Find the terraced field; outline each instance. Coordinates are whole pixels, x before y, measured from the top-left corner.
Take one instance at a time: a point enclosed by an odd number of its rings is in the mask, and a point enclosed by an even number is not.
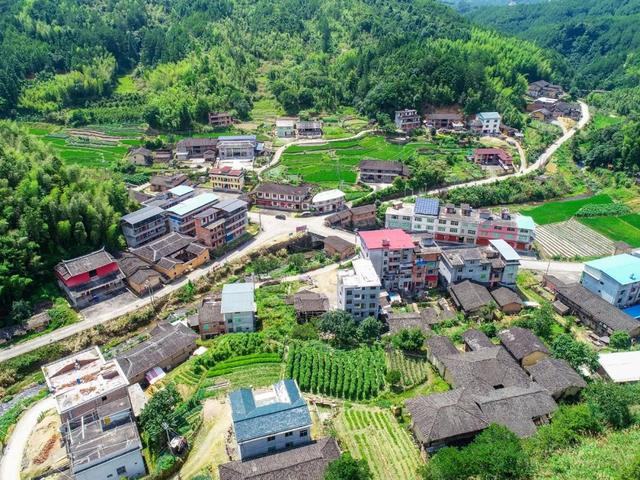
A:
[[[616,241],[623,241],[634,247],[640,247],[640,215],[635,214],[618,217],[605,217],[581,218],[580,222],[604,235],[610,239]]]
[[[426,357],[409,356],[398,350],[393,350],[385,353],[388,370],[398,370],[401,374],[401,384],[404,389],[410,388],[427,380],[430,371],[430,367]]]
[[[547,258],[562,257],[562,258],[585,257],[603,256],[612,254],[614,251],[614,246],[613,241],[573,218],[569,221],[549,224],[537,227],[536,232],[536,242],[543,256]],[[612,218],[605,218],[608,222]]]
[[[357,406],[343,409],[334,420],[334,425],[339,438],[353,457],[367,460],[375,480],[397,479],[410,480],[418,480],[417,468],[422,464],[418,449],[408,432],[399,425],[389,410]]]

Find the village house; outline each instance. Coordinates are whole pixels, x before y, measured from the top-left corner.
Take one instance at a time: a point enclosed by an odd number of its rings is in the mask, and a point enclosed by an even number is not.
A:
[[[157,192],[164,192],[169,190],[180,185],[188,184],[188,178],[186,174],[179,174],[167,175],[163,175],[159,174],[150,176],[150,187],[152,191]]]
[[[304,184],[297,186],[264,182],[256,187],[251,194],[255,201],[256,205],[266,208],[295,211],[305,211],[310,209],[312,186],[308,184]]]
[[[545,97],[539,97],[532,101],[527,104],[526,109],[529,112],[533,112],[537,110],[544,109],[548,110],[550,112],[554,110],[555,106],[558,102],[558,99]]]
[[[458,112],[437,112],[433,113],[427,113],[424,117],[427,126],[437,129],[462,129],[464,126],[464,118],[462,114]]]
[[[545,80],[540,80],[533,82],[528,85],[527,95],[532,98],[546,97],[556,99],[560,98],[564,96],[564,92],[563,88],[559,85],[553,84]]]
[[[223,136],[219,137],[217,146],[220,162],[231,161],[248,162],[250,163],[254,161],[258,143],[255,135],[243,135],[241,136]]]
[[[296,312],[296,317],[299,322],[306,322],[314,318],[319,317],[330,310],[329,300],[326,294],[305,290],[294,294],[289,298],[287,303],[289,303],[293,305]]]
[[[157,271],[169,279],[172,280],[189,272],[209,261],[209,250],[204,246],[196,242],[194,238],[174,232],[172,232],[156,240],[141,247],[130,249],[133,254],[149,264]]]
[[[479,148],[474,150],[472,158],[473,162],[482,166],[493,165],[502,167],[506,171],[513,169],[513,157],[507,152],[500,148]]]
[[[188,199],[166,209],[166,215],[169,225],[170,231],[193,236],[195,233],[195,217],[219,202],[219,197],[212,193],[204,193]]]
[[[127,155],[127,157],[132,164],[140,166],[148,166],[152,165],[154,160],[154,156],[152,151],[146,148],[142,147],[138,147],[130,150]]]
[[[202,159],[210,161],[215,161],[218,144],[218,138],[187,138],[179,141],[176,145],[175,152],[175,156],[178,161],[186,161],[192,159]]]
[[[365,229],[377,226],[377,212],[375,204],[362,205],[364,206],[348,208],[342,211],[333,214],[326,217],[324,222],[326,226],[350,229]]]
[[[171,162],[174,157],[174,153],[172,149],[168,148],[162,148],[160,149],[156,149],[153,153],[153,159],[154,163],[167,163]]]
[[[518,363],[523,367],[531,366],[543,359],[548,357],[550,353],[544,344],[531,330],[519,327],[512,327],[498,333],[502,344]]]
[[[532,118],[541,122],[546,122],[552,119],[553,117],[552,112],[546,108],[543,108],[532,111],[530,114],[531,118]]]
[[[576,103],[570,103],[562,101],[558,101],[552,111],[552,115],[555,119],[562,117],[568,118],[578,121],[581,117],[582,113],[580,105]]]
[[[548,392],[557,402],[562,399],[573,398],[583,389],[587,386],[585,380],[564,360],[548,357],[541,359],[532,365],[525,366],[526,370],[534,381]]]
[[[124,290],[124,276],[121,271],[116,260],[103,249],[69,260],[64,260],[57,264],[54,269],[58,284],[65,294],[73,307],[80,309],[99,302],[118,294]]]
[[[494,300],[486,287],[477,283],[466,280],[461,282],[454,284],[449,287],[449,293],[454,303],[465,315],[470,316],[479,314],[482,309],[490,304]]]
[[[145,206],[158,207],[165,210],[195,196],[196,190],[188,185],[184,184],[172,188],[166,191],[158,193],[154,196],[143,201],[141,204]]]
[[[507,314],[511,315],[519,313],[522,310],[523,302],[520,296],[512,289],[504,287],[500,287],[491,291],[491,295],[500,310]]]
[[[338,300],[338,308],[349,313],[357,320],[362,320],[368,317],[373,317],[377,318],[380,312],[380,302],[381,284],[380,279],[373,266],[370,260],[360,258],[353,261],[351,269],[339,271],[337,280]]]
[[[351,257],[355,254],[355,245],[352,243],[340,237],[332,235],[333,236],[327,236],[324,240],[324,250],[327,255],[331,257],[338,256],[341,261]]]
[[[298,119],[296,118],[280,118],[276,120],[275,126],[276,132],[276,136],[279,138],[294,138],[296,134],[295,131],[295,126]]]
[[[598,335],[607,337],[616,331],[623,331],[628,333],[632,339],[640,338],[640,322],[608,302],[598,295],[579,284],[569,284],[556,287],[556,301],[567,308],[567,312],[576,315],[584,325],[592,330]]]
[[[242,236],[246,231],[248,223],[248,203],[239,199],[228,199],[220,202],[195,216],[195,235],[198,240],[212,250],[225,245]]]
[[[419,241],[414,250],[414,263],[412,269],[412,288],[414,292],[418,293],[427,289],[436,288],[438,284],[439,272],[439,263],[442,252],[441,248],[434,244],[423,245]]]
[[[625,253],[585,262],[580,282],[585,288],[618,308],[624,308],[640,303],[640,257]]]
[[[279,451],[305,445],[311,443],[311,432],[312,422],[307,405],[295,381],[287,378],[265,389],[255,390],[244,388],[230,393],[229,400],[231,405],[233,428],[240,460],[244,460]]]
[[[464,332],[461,335],[464,346],[464,351],[469,352],[479,350],[485,348],[492,348],[497,345],[493,344],[487,335],[481,331],[476,329],[469,329]]]
[[[253,283],[232,283],[234,284],[224,284],[221,296],[221,312],[224,318],[227,333],[228,332],[234,333],[241,332],[253,332],[255,329],[255,316],[257,309],[255,301],[255,287]]]
[[[118,354],[116,359],[129,384],[141,383],[150,384],[155,383],[165,372],[173,369],[188,359],[197,347],[196,343],[197,335],[191,329],[180,322],[173,324],[161,322],[149,332],[149,338],[139,343],[133,347]]]
[[[225,127],[233,124],[234,120],[232,116],[229,112],[210,112],[208,115],[208,124],[215,128]]]
[[[245,177],[246,173],[244,169],[235,169],[229,166],[225,166],[221,167],[210,169],[209,174],[213,190],[236,192],[240,192],[243,190],[245,183]]]
[[[227,333],[226,326],[221,310],[221,299],[217,297],[205,297],[202,301],[198,311],[198,331],[202,339],[205,340],[212,338],[219,335]]]
[[[397,129],[402,131],[408,133],[412,131],[421,127],[421,119],[416,110],[412,109],[403,109],[405,110],[395,111],[395,125]]]
[[[411,169],[401,162],[397,161],[367,160],[362,160],[359,165],[359,180],[364,183],[381,183],[392,184],[396,177],[408,178],[411,174]]]
[[[491,135],[500,133],[501,117],[498,112],[481,112],[476,115],[475,119],[471,125],[472,129],[478,133]]]
[[[322,129],[323,125],[321,121],[297,121],[296,126],[296,133],[298,138],[318,138],[322,137],[323,133]]]
[[[158,272],[148,263],[136,256],[130,253],[123,253],[118,260],[119,267],[125,276],[127,284],[138,296],[155,291],[163,286],[163,276]]]
[[[437,312],[430,307],[419,312],[388,312],[386,320],[389,330],[389,334],[392,335],[406,329],[419,329],[426,335],[430,335],[432,332],[430,327],[436,323],[432,318],[433,315],[437,316]]]
[[[335,439],[331,437],[325,437],[315,442],[268,455],[245,461],[235,461],[219,465],[218,469],[220,480],[264,480],[277,479],[316,480],[323,480],[328,464],[340,457],[340,449]]]
[[[162,208],[155,206],[146,206],[136,211],[128,214],[121,218],[121,225],[122,231],[128,246],[134,248],[142,245],[166,234],[169,230],[167,221],[165,217],[165,212]]]
[[[321,214],[343,210],[345,207],[345,194],[340,190],[336,189],[332,189],[315,194],[311,201],[311,208],[313,212]]]

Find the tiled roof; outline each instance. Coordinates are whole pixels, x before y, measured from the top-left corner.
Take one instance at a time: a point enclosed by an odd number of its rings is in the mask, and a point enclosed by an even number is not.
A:
[[[496,302],[498,306],[503,307],[507,305],[512,303],[516,303],[522,305],[523,301],[517,293],[510,289],[505,287],[501,287],[497,289],[490,292]]]
[[[327,296],[321,293],[306,291],[301,291],[293,295],[293,304],[296,311],[301,313],[314,312],[325,312],[329,310],[329,300]]]
[[[473,350],[479,350],[483,348],[492,348],[496,346],[491,341],[487,335],[479,330],[475,329],[469,329],[462,333],[462,338],[465,344],[469,346]]]
[[[452,285],[449,289],[449,291],[456,304],[466,312],[470,313],[478,311],[483,307],[490,304],[493,300],[493,299],[487,288],[482,285],[466,280],[465,281]]]
[[[195,242],[194,238],[189,236],[183,235],[176,232],[172,232],[146,245],[136,248],[129,249],[130,251],[144,260],[150,263],[155,264],[177,252],[184,250],[190,245]]]
[[[535,382],[541,386],[555,397],[561,396],[563,392],[569,389],[581,389],[586,387],[586,382],[566,361],[550,357],[545,358],[530,366],[525,367]]]
[[[525,357],[533,353],[538,352],[549,354],[549,351],[543,343],[531,330],[519,327],[511,327],[511,328],[504,330],[499,333],[499,338],[506,349],[519,361]]]
[[[339,252],[343,252],[351,248],[355,248],[354,244],[346,240],[341,237],[333,235],[329,235],[324,240],[324,246],[330,246]]]
[[[285,184],[280,184],[269,182],[265,182],[260,184],[255,188],[254,192],[273,193],[288,195],[305,196],[309,195],[312,189],[312,185],[306,184],[296,186]]]
[[[56,272],[63,278],[67,279],[74,276],[91,271],[110,264],[115,261],[111,255],[103,249],[69,260],[64,260],[55,267]]]
[[[372,160],[362,160],[359,165],[359,170],[381,170],[385,171],[403,173],[405,168],[402,162],[396,161]]]
[[[371,250],[385,248],[393,250],[398,249],[404,249],[413,248],[414,245],[412,237],[404,231],[400,229],[384,229],[380,230],[362,231],[358,232],[358,234],[366,247]]]

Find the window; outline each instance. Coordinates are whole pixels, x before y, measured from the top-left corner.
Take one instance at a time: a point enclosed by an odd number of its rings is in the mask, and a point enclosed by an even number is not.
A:
[[[102,396],[101,399],[102,401],[106,401],[107,400],[107,396]]]
[[[122,475],[126,473],[126,467],[124,466],[120,466],[122,467],[118,467],[116,471],[117,475]]]
[[[269,436],[268,438],[267,436],[267,441],[269,442],[274,441],[276,437],[274,436]]]
[[[293,447],[293,442],[288,442],[285,444],[285,448],[289,448]]]
[[[285,437],[289,437],[293,435],[293,432],[286,432],[285,435]]]
[[[301,430],[300,433],[300,437],[306,437],[308,434],[307,430]]]

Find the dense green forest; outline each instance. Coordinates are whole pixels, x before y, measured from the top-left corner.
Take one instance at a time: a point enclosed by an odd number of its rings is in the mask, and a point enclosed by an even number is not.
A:
[[[606,89],[637,86],[640,76],[640,57],[637,52],[640,45],[640,0],[562,0],[538,4],[483,8],[471,10],[468,16],[475,22],[533,42],[542,47],[552,49],[565,56],[573,67],[565,81],[581,90]]]
[[[503,112],[508,122],[518,126],[524,119],[518,114],[527,80],[558,78],[565,66],[560,58],[530,44],[475,28],[452,9],[434,0],[208,0],[97,0],[3,0],[0,7],[0,114],[75,124],[142,121],[167,130],[186,129],[205,121],[208,110],[232,110],[239,118],[246,118],[262,85],[288,113],[330,111],[341,105],[352,105],[371,117],[383,121],[396,108],[459,103],[469,112],[492,108]]]
[[[52,156],[48,147],[12,123],[0,122],[0,196],[3,202],[0,211],[0,320],[0,325],[20,320],[25,311],[24,298],[33,297],[37,290],[52,279],[51,268],[61,259],[75,256],[106,245],[110,250],[122,247],[118,222],[121,214],[130,208],[128,195],[123,183],[77,167],[65,167],[58,158]]]

